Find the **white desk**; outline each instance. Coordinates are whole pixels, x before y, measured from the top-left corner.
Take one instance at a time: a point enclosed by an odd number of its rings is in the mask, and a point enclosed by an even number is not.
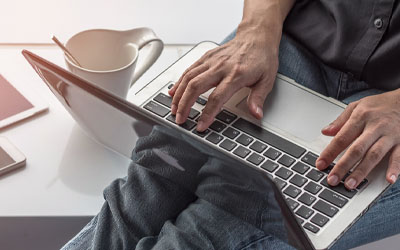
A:
[[[64,66],[62,54],[55,46],[0,46],[0,73],[18,88],[24,88],[37,92],[49,106],[49,112],[22,122],[15,126],[0,130],[0,136],[5,136],[23,152],[27,158],[26,168],[11,173],[0,178],[0,243],[1,249],[35,249],[55,249],[59,247],[100,210],[103,203],[102,191],[113,179],[125,176],[130,160],[107,149],[88,138],[33,70],[21,54],[21,49],[26,48],[57,64]],[[176,49],[167,47],[154,67],[140,79],[134,87],[139,87],[153,77],[165,67],[177,59],[187,48]]]

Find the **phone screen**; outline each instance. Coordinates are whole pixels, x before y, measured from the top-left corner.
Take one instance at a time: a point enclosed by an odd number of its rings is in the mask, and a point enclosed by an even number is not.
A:
[[[14,163],[16,162],[6,153],[2,147],[0,147],[0,169]]]

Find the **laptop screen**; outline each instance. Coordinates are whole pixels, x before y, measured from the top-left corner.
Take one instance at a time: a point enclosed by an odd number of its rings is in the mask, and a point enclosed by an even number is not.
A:
[[[283,246],[288,244],[301,249],[309,249],[313,248],[302,227],[298,224],[296,219],[278,188],[265,172],[248,166],[234,160],[215,150],[211,149],[216,161],[220,163],[211,166],[206,164],[199,169],[195,169],[197,183],[205,183],[210,187],[218,187],[216,192],[201,192],[198,196],[242,220],[244,224],[249,224],[271,236],[270,240]],[[148,133],[154,123],[152,119],[141,113],[138,107],[91,84],[73,75],[67,71],[25,50],[23,54],[59,100],[84,130],[97,140],[118,152],[130,157],[137,138]],[[192,166],[179,166],[184,169],[177,168],[173,171],[181,171]],[[185,141],[196,140],[189,136],[185,135]]]

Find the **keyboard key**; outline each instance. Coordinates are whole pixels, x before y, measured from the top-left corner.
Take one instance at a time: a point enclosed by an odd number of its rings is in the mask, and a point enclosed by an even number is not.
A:
[[[264,159],[265,158],[260,155],[256,153],[252,153],[247,159],[247,161],[248,161],[256,165],[259,165]]]
[[[228,124],[232,123],[237,117],[237,116],[226,110],[222,110],[216,117],[217,119],[222,121]]]
[[[200,112],[192,108],[191,108],[190,112],[188,116],[190,119],[195,119],[200,113]]]
[[[296,219],[301,226],[304,222],[305,221],[298,216],[296,216]]]
[[[315,183],[311,181],[303,188],[307,191],[313,194],[317,194],[322,188],[322,186]]]
[[[155,102],[151,101],[145,105],[144,108],[158,115],[159,116],[164,117],[169,113],[169,109]]]
[[[172,83],[168,85],[168,89],[170,89],[175,85]]]
[[[263,155],[273,160],[276,160],[281,154],[282,153],[272,148],[269,148]]]
[[[340,208],[342,208],[348,201],[347,199],[327,189],[324,189],[319,195],[319,197],[339,207]]]
[[[307,222],[303,227],[308,230],[312,232],[313,233],[317,233],[320,229],[316,226],[312,224]]]
[[[295,161],[296,160],[291,157],[285,154],[278,160],[278,164],[279,163],[287,167],[290,167]]]
[[[224,135],[231,139],[235,139],[240,133],[239,131],[229,127],[230,128],[228,128],[223,132],[223,136]]]
[[[301,190],[297,188],[292,185],[289,185],[284,191],[283,193],[288,195],[289,196],[293,198],[296,198],[301,192]]]
[[[298,162],[291,168],[295,171],[301,174],[303,174],[308,171],[309,168],[310,170],[310,167],[300,162]]]
[[[303,205],[296,211],[296,214],[300,216],[305,219],[308,219],[314,212],[314,211],[307,207]]]
[[[316,198],[313,196],[305,192],[298,198],[298,200],[306,205],[310,206],[312,204],[316,201]]]
[[[275,171],[278,167],[279,165],[276,163],[270,160],[268,160],[264,162],[261,166],[262,169],[266,170],[271,173]]]
[[[353,198],[354,196],[357,192],[357,190],[348,190],[341,181],[337,186],[330,186],[327,182],[327,177],[325,177],[321,182],[321,184],[336,192],[345,196],[348,198]]]
[[[315,163],[318,157],[319,156],[315,154],[310,152],[307,152],[307,153],[301,160],[306,163],[311,165],[311,166],[315,167]]]
[[[202,106],[206,105],[207,101],[204,99],[200,97],[197,97],[199,98],[195,101],[201,105],[204,105]]]
[[[236,140],[236,141],[245,146],[248,146],[254,139],[244,134],[240,135]]]
[[[330,219],[318,213],[311,219],[311,222],[321,227],[323,227],[329,220]]]
[[[358,190],[359,188],[359,190],[363,188],[368,182],[368,181],[369,180],[365,179],[361,182],[360,183],[357,187]]]
[[[324,177],[324,173],[318,170],[314,169],[312,169],[306,176],[311,179],[317,182],[322,178]]]
[[[262,153],[267,147],[268,146],[258,141],[256,141],[250,146],[250,150],[251,149],[259,153]]]
[[[210,130],[208,129],[204,130],[206,131],[200,132],[195,129],[194,131],[193,129],[193,133],[203,138],[204,137],[210,133]]]
[[[224,137],[214,132],[213,132],[205,139],[215,144],[218,144]]]
[[[274,178],[274,181],[277,185],[280,190],[282,190],[287,184],[286,182],[278,178]]]
[[[170,108],[171,108],[172,101],[172,97],[170,97],[170,96],[163,93],[159,93],[156,97],[153,98],[154,101],[158,101],[157,102],[162,104]]]
[[[220,144],[220,148],[221,147],[227,150],[227,151],[231,151],[232,149],[236,147],[237,144],[234,142],[228,139],[226,139]]]
[[[299,187],[302,187],[308,180],[305,178],[297,174],[291,178],[290,183],[291,183]]]
[[[196,126],[196,123],[190,120],[186,120],[184,123],[179,125],[181,127],[185,129],[190,131],[191,130]],[[171,115],[170,114],[167,118],[167,120],[168,120],[176,124],[175,120],[175,116]]]
[[[240,146],[236,148],[233,152],[234,154],[240,156],[238,157],[244,158],[251,152],[250,150],[242,146]]]
[[[335,164],[332,163],[332,164],[328,166],[328,167],[321,171],[327,174],[329,174],[335,165]]]
[[[338,211],[338,208],[335,207],[321,200],[318,200],[313,207],[313,208],[326,215],[332,218]]]
[[[264,129],[256,125],[241,118],[239,118],[232,126],[266,143],[271,145],[280,150],[298,159],[306,150],[303,148],[295,144]]]
[[[215,120],[210,126],[211,129],[217,132],[221,132],[222,130],[226,128],[226,125],[219,121]]]
[[[299,203],[295,201],[290,198],[286,198],[286,199],[288,206],[292,209],[290,210],[295,210],[299,205]]]
[[[293,172],[283,167],[281,167],[275,174],[285,180],[287,180],[293,173]]]

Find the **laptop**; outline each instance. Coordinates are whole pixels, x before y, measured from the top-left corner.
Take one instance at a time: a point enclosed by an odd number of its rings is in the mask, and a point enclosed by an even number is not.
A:
[[[243,89],[238,92],[226,103],[213,124],[204,132],[200,133],[196,131],[197,120],[206,103],[210,91],[200,96],[192,108],[188,120],[182,125],[178,126],[170,112],[171,100],[167,92],[179,78],[186,68],[202,56],[205,52],[218,46],[216,43],[206,41],[200,43],[145,86],[130,94],[130,101],[125,100],[105,90],[26,50],[22,52],[27,60],[81,127],[97,141],[109,148],[130,158],[137,138],[148,133],[153,125],[159,124],[178,131],[186,137],[199,141],[203,145],[235,162],[228,171],[233,181],[252,188],[254,192],[265,193],[266,197],[276,197],[269,200],[269,209],[274,209],[274,220],[279,222],[272,234],[279,239],[299,249],[326,249],[333,245],[369,208],[389,186],[385,179],[385,172],[388,161],[386,157],[368,176],[354,191],[347,190],[342,183],[334,188],[327,184],[326,178],[332,166],[323,172],[315,169],[315,160],[332,138],[324,136],[320,133],[321,128],[335,119],[345,108],[344,103],[325,97],[298,84],[286,77],[278,74],[273,90],[268,97],[264,106],[264,118],[260,121],[253,118],[247,110],[246,99],[249,89]]]

